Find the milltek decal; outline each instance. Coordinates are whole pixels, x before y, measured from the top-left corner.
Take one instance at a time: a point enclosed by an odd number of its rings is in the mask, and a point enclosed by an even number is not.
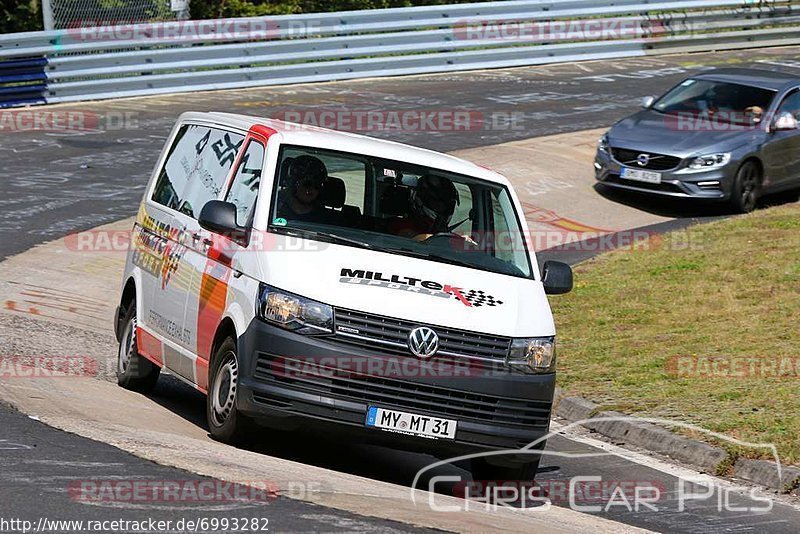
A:
[[[458,300],[467,307],[496,306],[502,305],[504,303],[481,290],[467,290],[452,285],[405,276],[393,275],[384,275],[383,273],[364,270],[353,270],[342,267],[339,282],[343,283],[365,285],[413,292],[441,298],[450,298]]]

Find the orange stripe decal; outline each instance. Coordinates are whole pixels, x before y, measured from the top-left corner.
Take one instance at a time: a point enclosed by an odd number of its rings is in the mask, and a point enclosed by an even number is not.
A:
[[[207,370],[210,359],[214,336],[223,316],[227,301],[228,283],[231,272],[229,268],[212,259],[208,259],[202,277],[200,289],[197,325],[197,352],[198,358],[204,360],[203,362],[197,361],[197,367],[204,365]],[[198,375],[197,382],[201,386],[201,379]]]

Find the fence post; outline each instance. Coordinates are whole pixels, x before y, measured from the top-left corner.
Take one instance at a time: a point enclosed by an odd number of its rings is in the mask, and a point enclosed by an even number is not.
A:
[[[44,30],[49,31],[54,30],[54,21],[51,0],[42,0],[42,10]]]

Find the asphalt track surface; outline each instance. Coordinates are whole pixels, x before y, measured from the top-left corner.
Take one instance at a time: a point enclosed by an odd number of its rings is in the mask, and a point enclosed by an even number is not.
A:
[[[59,521],[83,521],[87,529],[89,521],[172,521],[172,527],[164,531],[177,531],[177,521],[214,520],[254,524],[253,532],[376,532],[384,534],[396,534],[423,530],[395,522],[360,516],[258,491],[237,493],[210,479],[146,461],[111,446],[51,428],[4,406],[0,411],[0,427],[3,437],[0,441],[0,468],[2,483],[0,494],[0,532],[14,532],[1,521],[29,521],[36,528],[40,523],[54,525]],[[180,500],[155,492],[152,501],[103,499],[119,488],[128,483],[164,488],[176,483],[187,491],[199,489],[202,496]],[[68,527],[46,529],[57,532],[67,531]],[[264,481],[264,487],[269,488],[268,481]]]
[[[692,72],[716,66],[755,66],[800,73],[800,50],[796,48],[776,49],[538,67],[468,73],[384,79],[83,104],[61,107],[99,116],[101,124],[131,114],[124,128],[102,127],[93,131],[61,132],[0,132],[0,150],[6,177],[0,186],[0,259],[25,250],[38,243],[134,214],[156,156],[178,113],[189,110],[220,110],[268,116],[297,110],[330,109],[355,111],[411,109],[468,110],[489,121],[477,129],[457,132],[371,131],[366,133],[443,151],[489,145],[537,136],[606,126],[636,110],[641,96],[660,93]],[[151,464],[105,445],[54,430],[0,406],[0,440],[29,445],[34,449],[0,451],[0,502],[17,517],[87,518],[91,515],[111,519],[119,517],[118,510],[78,504],[55,491],[50,481],[58,477],[82,477],[123,472],[161,479],[183,479],[193,476]],[[682,532],[794,532],[800,522],[800,512],[791,506],[778,505],[768,514],[719,511],[712,500],[678,511],[675,492],[678,478],[649,464],[611,455],[600,460],[580,454],[600,450],[589,443],[558,437],[551,439],[548,448],[566,455],[545,457],[541,478],[564,480],[572,476],[600,475],[609,480],[654,481],[668,490],[658,513],[631,513],[619,507],[599,514],[607,518],[659,531]],[[349,445],[327,441],[324,447],[306,444],[318,441],[290,437],[274,442],[264,453],[406,485],[417,470],[434,460],[430,457],[376,448],[364,449],[369,461],[355,460]],[[315,515],[319,508],[280,499],[267,505],[275,530],[404,530],[403,525],[359,518],[329,509]],[[179,414],[203,426],[202,398],[190,389],[168,380],[160,385],[152,400],[167,403]],[[714,208],[621,196],[619,202],[639,202],[643,209],[673,214],[678,225],[685,221],[719,216]],[[155,510],[146,514],[181,518],[182,510]],[[732,503],[748,506],[748,498],[733,494]],[[102,464],[92,471],[81,465],[88,459]],[[492,122],[499,117],[512,118],[505,126]]]

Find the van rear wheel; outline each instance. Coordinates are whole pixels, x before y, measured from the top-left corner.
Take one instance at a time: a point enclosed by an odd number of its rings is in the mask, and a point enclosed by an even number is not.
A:
[[[118,385],[126,389],[146,393],[151,392],[156,386],[160,373],[160,368],[138,353],[136,338],[137,334],[136,313],[136,305],[133,301],[127,308],[123,321],[123,328],[119,346],[117,368]]]
[[[234,339],[229,337],[219,346],[214,355],[212,361],[207,399],[207,418],[210,434],[216,440],[231,444],[240,444],[244,442],[251,436],[254,425],[252,421],[237,410],[236,402],[239,380],[239,361],[236,350],[236,343]]]

